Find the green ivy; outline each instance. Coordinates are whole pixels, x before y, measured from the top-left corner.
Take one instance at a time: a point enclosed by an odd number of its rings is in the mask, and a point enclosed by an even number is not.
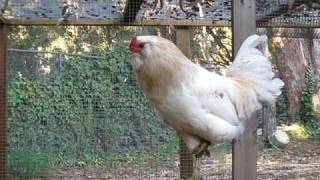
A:
[[[305,77],[306,81],[306,86],[303,90],[300,97],[300,115],[301,123],[305,124],[309,134],[312,136],[315,136],[320,134],[320,124],[316,117],[313,107],[313,103],[312,98],[314,94],[314,82],[315,84],[314,74],[311,67],[309,66],[306,71]]]
[[[281,94],[278,99],[277,105],[277,109],[276,116],[279,126],[281,124],[287,124],[288,122],[288,111],[286,101],[286,96],[285,98],[284,94]]]
[[[9,82],[8,100],[9,106],[9,144],[10,152],[20,153],[25,152],[47,154],[55,155],[54,163],[77,164],[77,162],[87,161],[88,157],[102,156],[117,154],[128,154],[136,152],[144,152],[155,153],[159,151],[165,151],[176,152],[178,143],[174,132],[160,123],[150,108],[146,99],[142,92],[135,82],[126,48],[117,48],[108,51],[103,55],[103,59],[92,60],[84,59],[69,59],[64,62],[59,72],[41,76],[37,78],[26,77],[18,74],[12,76]]]

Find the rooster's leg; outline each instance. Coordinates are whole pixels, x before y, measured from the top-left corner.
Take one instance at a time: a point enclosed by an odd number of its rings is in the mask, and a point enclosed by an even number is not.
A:
[[[200,167],[201,157],[204,153],[209,156],[210,156],[210,152],[208,151],[208,147],[210,144],[211,143],[204,141],[206,142],[202,142],[192,153],[193,155],[193,175],[191,179],[194,180],[200,180],[202,179],[200,175]]]
[[[209,153],[208,146],[211,144],[207,142],[204,142],[202,143],[191,153],[195,154],[196,158],[198,158],[202,156],[203,154],[207,154],[205,155],[210,156],[210,151]]]
[[[200,165],[201,161],[200,157],[197,157],[194,153],[193,158],[193,173],[192,180],[199,180],[201,179],[200,176],[201,178],[200,173]]]

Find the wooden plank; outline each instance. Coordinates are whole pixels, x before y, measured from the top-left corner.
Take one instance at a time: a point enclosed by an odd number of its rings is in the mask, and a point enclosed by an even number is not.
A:
[[[79,19],[77,20],[71,20],[60,22],[62,23],[58,25],[65,26],[73,25],[78,26],[83,25],[87,25],[94,26],[92,25],[101,26],[114,26],[112,25],[119,26],[160,26],[164,25],[166,26],[170,25],[181,26],[207,26],[224,27],[231,26],[231,25],[230,21],[221,21],[199,20],[176,20],[170,19],[166,20],[148,19],[143,20],[130,23],[125,23],[121,21],[118,18],[117,20],[113,19]],[[53,26],[57,25],[58,21],[58,19],[48,19],[41,18],[37,19],[6,19],[6,24],[13,25],[26,25],[24,26],[38,25]]]
[[[186,27],[181,27],[177,26],[176,29],[176,44],[179,49],[183,52],[186,57],[191,58],[192,58],[191,41],[191,32],[192,32],[190,28]]]
[[[70,20],[61,22],[60,26],[67,26],[74,25],[78,26],[83,25],[89,25],[106,26],[110,25],[123,26],[147,26],[145,25],[154,26],[168,25],[187,26],[203,26],[226,27],[231,27],[231,22],[226,20],[219,21],[203,20],[178,20],[170,19],[166,20],[154,19],[145,19],[140,21],[136,21],[131,23],[125,23],[117,19],[80,19],[76,20]],[[0,14],[0,22],[10,25],[23,25],[27,26],[36,25],[53,26],[57,24],[59,20],[57,19],[37,18],[39,19],[13,19],[4,17]],[[257,27],[266,28],[270,27],[271,28],[281,27],[284,28],[320,28],[320,22],[273,22],[257,21]]]
[[[7,67],[7,61],[8,53],[7,55],[8,34],[7,30],[8,32],[7,26],[2,24],[1,26],[0,24],[0,179],[5,179],[6,167],[6,145],[7,119]]]
[[[257,158],[257,146],[256,137],[257,123],[258,121],[257,116],[256,112],[251,118],[247,120],[246,127],[244,134],[237,140],[233,140],[232,157],[232,180],[256,180],[257,170],[256,166]],[[233,0],[232,8],[233,12],[232,16],[233,36],[233,58],[244,40],[250,35],[255,34],[256,30],[255,11],[255,0]]]
[[[257,21],[257,25],[255,26],[262,28],[320,28],[320,21],[318,22],[261,22]]]
[[[179,152],[180,162],[180,177],[181,179],[185,179],[193,176],[193,158],[191,153],[188,149],[186,145],[180,137],[180,148]],[[191,32],[190,28],[186,27],[176,27],[176,44],[179,48],[184,54],[186,56],[190,59],[192,54],[191,51]]]
[[[233,10],[232,20],[233,40],[233,54],[235,55],[244,40],[249,36],[256,33],[255,12],[255,1],[253,0],[233,0],[232,8]]]
[[[199,20],[162,20],[152,19],[148,20],[148,19],[140,21],[129,23],[124,23],[119,20],[105,19],[79,19],[77,20],[73,20],[65,21],[60,24],[62,26],[79,26],[83,25],[92,26],[166,26],[170,25],[185,26],[195,27],[196,26],[203,26],[224,27],[231,27],[231,22],[226,20],[221,21]],[[59,19],[46,19],[42,18],[36,19],[7,19],[4,17],[0,18],[0,22],[2,21],[6,24],[16,26],[20,25],[29,26],[35,25],[46,26],[52,26],[57,25]],[[284,28],[320,28],[320,22],[309,23],[297,22],[261,22],[257,21],[257,27],[266,28],[275,28],[279,27]]]

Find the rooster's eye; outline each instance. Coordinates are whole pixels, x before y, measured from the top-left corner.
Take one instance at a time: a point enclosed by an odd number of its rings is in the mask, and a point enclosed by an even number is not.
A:
[[[142,49],[143,47],[144,49],[144,44],[142,43],[137,46]]]

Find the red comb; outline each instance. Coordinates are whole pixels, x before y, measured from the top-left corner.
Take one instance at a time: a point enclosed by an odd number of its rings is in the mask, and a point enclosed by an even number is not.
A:
[[[137,37],[136,35],[135,37],[133,37],[129,46],[129,50],[132,50],[130,51],[134,50],[138,42]]]

